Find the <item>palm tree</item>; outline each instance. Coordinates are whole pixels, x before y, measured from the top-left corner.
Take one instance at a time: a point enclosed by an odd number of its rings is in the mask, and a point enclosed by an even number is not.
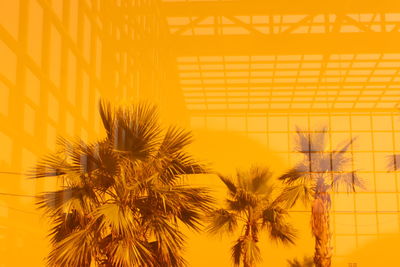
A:
[[[235,180],[221,175],[218,176],[228,189],[228,196],[226,200],[226,207],[214,210],[209,216],[210,222],[207,231],[212,234],[225,233],[234,234],[240,228],[240,235],[232,248],[232,258],[234,265],[239,267],[242,261],[243,267],[248,267],[255,266],[261,259],[260,250],[258,244],[260,232],[265,229],[268,232],[271,239],[285,243],[294,243],[295,234],[293,229],[286,221],[287,214],[286,210],[281,207],[279,201],[273,198],[274,189],[271,172],[267,168],[253,167],[248,171],[244,172],[238,171]]]
[[[343,188],[349,192],[356,192],[356,187],[364,188],[363,182],[354,170],[349,171],[351,168],[352,158],[348,156],[348,150],[355,139],[345,141],[338,145],[336,149],[332,151],[328,148],[327,141],[327,129],[323,128],[318,131],[306,133],[297,128],[296,143],[296,151],[302,153],[304,159],[280,177],[287,186],[279,197],[280,201],[286,201],[288,207],[292,207],[300,198],[306,206],[311,203],[311,222],[312,232],[315,238],[315,247],[314,262],[317,267],[327,267],[331,266],[331,262],[332,248],[330,244],[331,238],[329,215],[329,211],[331,206],[331,193]]]
[[[170,127],[164,131],[159,127],[156,107],[143,103],[127,107],[111,108],[110,104],[102,102],[100,106],[100,113],[107,135],[103,140],[88,144],[80,140],[70,141],[59,138],[60,151],[44,158],[31,173],[31,178],[57,177],[63,185],[60,190],[44,193],[39,196],[38,205],[50,218],[52,225],[50,234],[53,247],[48,257],[48,265],[53,266],[85,267],[90,266],[174,266],[184,266],[185,262],[181,252],[185,242],[185,237],[180,230],[179,225],[185,225],[194,230],[199,230],[204,212],[209,212],[213,201],[206,188],[185,185],[185,179],[188,175],[205,173],[207,169],[184,150],[192,140],[190,133],[175,127]]]

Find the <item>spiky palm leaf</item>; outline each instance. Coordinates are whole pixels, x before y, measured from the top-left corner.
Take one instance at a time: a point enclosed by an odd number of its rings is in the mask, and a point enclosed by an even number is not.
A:
[[[259,235],[262,230],[266,231],[272,240],[285,243],[294,243],[295,233],[294,229],[287,222],[287,214],[279,201],[275,198],[274,187],[272,180],[272,174],[268,168],[258,167],[253,167],[246,171],[238,171],[235,180],[226,176],[218,175],[227,188],[228,192],[228,196],[226,200],[226,207],[214,210],[209,215],[209,224],[207,229],[210,234],[235,234],[238,229],[243,229],[232,249],[232,260],[235,266],[239,266],[242,263],[244,267],[253,266],[261,260],[260,250],[257,244],[259,240]]]
[[[46,212],[53,224],[50,234],[52,238],[53,248],[48,258],[49,266],[74,266],[87,267],[93,264],[97,266],[119,266],[123,267],[138,266],[173,266],[180,267],[186,264],[181,252],[185,244],[185,237],[179,229],[180,223],[198,231],[202,224],[203,214],[210,211],[213,201],[207,188],[189,186],[184,183],[186,175],[206,173],[207,169],[184,150],[192,141],[190,133],[172,126],[164,132],[158,124],[156,107],[146,104],[140,104],[127,108],[112,108],[110,104],[102,102],[100,106],[100,114],[108,136],[103,140],[88,144],[78,139],[71,141],[61,138],[57,141],[61,148],[58,152],[44,158],[31,173],[30,178],[56,177],[60,179],[63,186],[60,190],[44,193],[38,196],[38,207]]]

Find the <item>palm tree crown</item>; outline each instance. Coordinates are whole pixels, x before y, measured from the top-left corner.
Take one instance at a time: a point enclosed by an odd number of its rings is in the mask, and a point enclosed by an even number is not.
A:
[[[355,192],[356,188],[364,188],[364,184],[358,175],[356,171],[352,170],[352,157],[350,157],[348,151],[355,139],[348,140],[338,145],[336,149],[332,151],[328,146],[327,133],[327,128],[322,128],[321,130],[313,132],[304,132],[297,128],[296,143],[296,150],[303,155],[303,160],[299,162],[292,168],[279,178],[286,183],[286,187],[278,199],[291,207],[300,199],[306,205],[312,202],[312,217],[311,221],[313,234],[316,239],[316,248],[314,260],[317,267],[325,267],[330,266],[331,251],[330,242],[329,210],[331,206],[330,192],[343,189],[349,192]]]
[[[323,128],[314,132],[304,132],[297,128],[296,143],[296,151],[302,153],[303,159],[279,178],[288,185],[280,197],[287,202],[292,207],[298,199],[302,200],[306,204],[313,199],[316,194],[322,194],[337,190],[344,189],[348,192],[355,192],[357,187],[364,188],[364,183],[358,175],[356,171],[352,170],[352,157],[350,157],[348,151],[354,139],[345,141],[338,145],[335,150],[330,150],[327,143],[327,129]]]
[[[258,244],[260,231],[265,230],[268,232],[271,239],[285,243],[294,243],[295,234],[293,229],[286,221],[287,214],[286,210],[281,207],[280,203],[273,198],[274,189],[271,172],[267,168],[253,167],[249,171],[245,172],[238,171],[235,180],[234,180],[219,174],[221,180],[228,189],[228,196],[226,200],[226,207],[214,210],[210,215],[210,224],[207,229],[211,234],[224,233],[234,234],[240,228],[240,235],[236,242],[232,248],[232,259],[235,266],[239,266],[243,261],[243,266],[248,267],[253,266],[261,260],[260,251]]]
[[[194,160],[191,155],[185,152],[185,147],[192,142],[190,133],[171,126],[164,132],[158,124],[157,110],[154,106],[143,103],[124,108],[111,108],[110,104],[100,103],[100,113],[107,135],[103,140],[88,144],[80,140],[70,141],[60,138],[61,151],[43,159],[31,174],[32,178],[57,177],[62,181],[63,187],[57,191],[43,193],[39,196],[38,205],[50,217],[53,226],[50,234],[53,247],[48,258],[49,265],[79,267],[94,266],[184,266],[185,261],[181,254],[185,237],[179,229],[179,224],[185,225],[192,229],[198,230],[201,223],[202,213],[210,211],[212,200],[206,188],[188,186],[184,181],[185,176],[191,174],[200,174],[206,171],[203,165]]]

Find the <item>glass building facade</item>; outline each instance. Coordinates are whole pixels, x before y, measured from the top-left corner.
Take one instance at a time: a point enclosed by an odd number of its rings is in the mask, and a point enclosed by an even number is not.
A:
[[[102,136],[98,105],[99,98],[124,103],[141,98],[158,104],[165,119],[191,128],[196,132],[214,132],[238,136],[270,151],[283,167],[290,167],[300,159],[294,148],[296,125],[304,132],[315,131],[326,125],[329,130],[329,150],[333,151],[339,142],[356,138],[349,151],[353,159],[352,166],[366,182],[366,189],[356,193],[337,192],[333,195],[331,212],[335,266],[349,266],[363,261],[352,254],[377,241],[400,234],[400,174],[388,168],[388,164],[400,151],[399,87],[400,73],[400,3],[396,1],[337,1],[329,4],[310,0],[293,3],[278,1],[267,4],[259,0],[206,1],[150,0],[0,0],[0,254],[4,260],[0,266],[25,266],[28,257],[38,266],[48,250],[45,240],[46,228],[39,213],[34,207],[34,193],[55,189],[55,181],[48,180],[41,182],[27,180],[24,174],[44,153],[55,149],[57,136],[75,137],[90,141]],[[292,212],[295,216],[308,216],[306,208],[296,206]],[[190,262],[194,266],[205,266],[202,262]],[[27,253],[23,260],[20,256],[21,250]],[[312,243],[306,253],[313,253]],[[30,249],[34,245],[40,252]],[[394,168],[400,167],[399,159]]]

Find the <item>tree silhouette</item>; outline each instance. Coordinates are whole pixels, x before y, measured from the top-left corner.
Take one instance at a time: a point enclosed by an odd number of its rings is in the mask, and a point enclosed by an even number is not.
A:
[[[354,139],[345,141],[337,146],[334,151],[330,151],[327,142],[327,128],[322,128],[321,130],[313,132],[305,132],[297,128],[296,143],[296,151],[302,153],[304,159],[298,163],[279,178],[287,185],[278,199],[286,202],[288,207],[292,207],[299,199],[306,205],[311,204],[311,224],[312,232],[315,238],[315,247],[314,262],[317,267],[327,267],[331,266],[331,259],[332,253],[329,214],[331,206],[331,193],[340,189],[344,189],[348,192],[355,192],[357,187],[364,189],[364,184],[360,178],[354,170],[349,171],[351,169],[352,157],[350,157],[348,151]]]
[[[207,229],[209,233],[214,234],[222,233],[235,234],[239,227],[240,231],[239,237],[232,248],[232,258],[234,266],[238,266],[242,263],[244,267],[250,267],[261,261],[260,249],[258,245],[260,232],[265,230],[273,240],[280,241],[286,244],[290,243],[294,244],[295,233],[293,229],[286,221],[287,213],[285,209],[281,207],[280,203],[273,198],[274,188],[272,181],[272,174],[267,168],[253,167],[247,172],[238,171],[235,180],[219,174],[221,180],[227,188],[228,192],[228,196],[226,200],[226,207],[214,210],[210,215],[210,224]]]
[[[205,173],[205,167],[184,150],[192,141],[190,133],[175,127],[164,130],[159,125],[156,107],[148,104],[138,104],[127,107],[112,108],[111,105],[103,102],[100,106],[100,113],[107,136],[102,140],[88,144],[80,140],[70,141],[59,138],[60,151],[44,158],[31,173],[32,178],[54,177],[62,181],[63,186],[60,190],[44,193],[39,196],[38,205],[50,218],[52,225],[50,234],[53,247],[48,258],[48,265],[53,266],[87,267],[92,265],[99,266],[185,266],[181,251],[185,243],[185,237],[179,229],[179,225],[185,225],[194,230],[199,230],[203,213],[211,210],[212,200],[206,188],[189,186],[184,180],[187,175]]]

